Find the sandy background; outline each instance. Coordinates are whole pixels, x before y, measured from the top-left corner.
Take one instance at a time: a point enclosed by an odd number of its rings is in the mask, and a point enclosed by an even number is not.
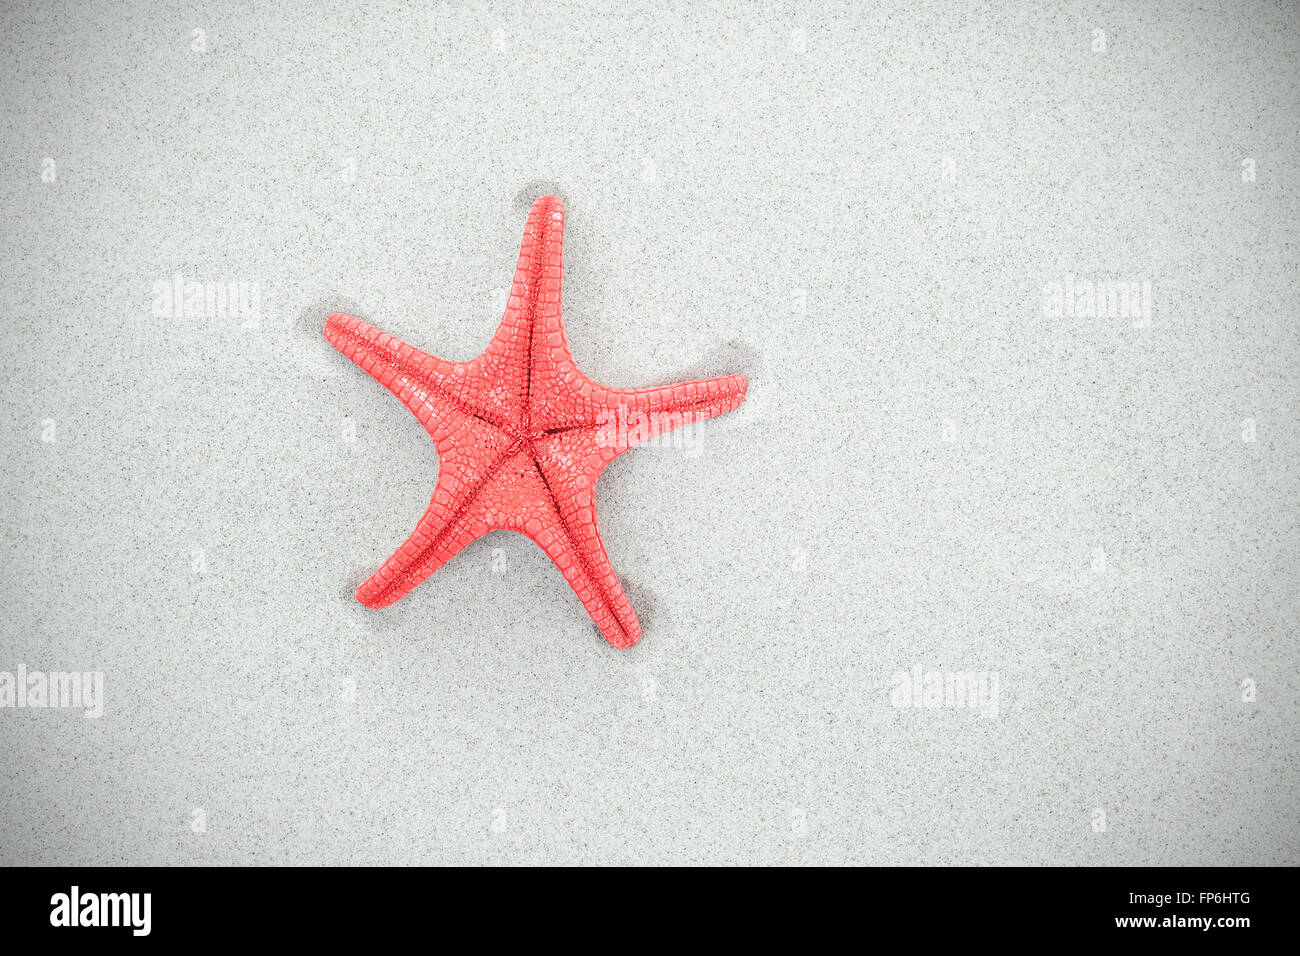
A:
[[[1297,260],[1300,14],[1289,3],[1017,4],[1001,11],[949,2],[767,5],[765,12],[649,2],[612,17],[578,5],[326,7],[309,2],[6,4],[0,24],[0,344],[7,359],[0,389],[0,670],[101,671],[104,716],[48,708],[0,709],[0,863],[764,862],[1186,864],[1300,862]],[[695,448],[641,448],[607,470],[597,498],[603,536],[646,630],[636,649],[610,649],[539,548],[503,532],[475,544],[393,609],[367,612],[351,592],[403,540],[429,501],[438,461],[416,418],[320,337],[328,313],[347,310],[428,351],[463,360],[483,349],[499,317],[529,203],[549,191],[567,201],[565,319],[576,359],[595,379],[624,388],[743,370],[752,381],[743,409],[702,426]],[[895,673],[996,672],[998,709],[896,707]],[[1151,317],[1050,313],[1043,286],[1071,280],[1151,283]],[[175,278],[256,290],[257,313],[163,315],[154,286]]]

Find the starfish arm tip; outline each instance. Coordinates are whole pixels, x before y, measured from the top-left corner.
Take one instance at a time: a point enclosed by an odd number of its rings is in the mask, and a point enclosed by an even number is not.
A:
[[[327,319],[322,330],[325,337],[333,344],[338,334],[346,329],[349,323],[356,321],[353,317],[344,313],[337,312],[330,315]]]
[[[393,602],[385,599],[381,588],[375,586],[372,580],[368,580],[357,588],[355,595],[357,601],[368,609],[375,610],[383,609]]]
[[[625,632],[618,631],[611,633],[604,633],[605,640],[615,648],[621,650],[629,649],[639,642],[642,634],[638,623],[633,628]]]
[[[716,398],[709,406],[706,402],[706,412],[699,419],[708,418],[735,410],[745,401],[748,388],[748,378],[742,374],[734,374],[720,378],[709,380],[703,384],[707,387],[716,389]]]

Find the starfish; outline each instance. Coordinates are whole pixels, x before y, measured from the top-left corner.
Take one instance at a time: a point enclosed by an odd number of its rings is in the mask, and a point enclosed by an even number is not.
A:
[[[561,315],[561,283],[564,206],[556,196],[538,198],[529,213],[505,313],[487,349],[471,361],[454,363],[426,354],[350,316],[338,312],[327,319],[323,334],[335,347],[400,399],[415,415],[435,442],[440,467],[429,507],[409,537],[355,595],[362,605],[378,610],[399,600],[474,540],[495,529],[522,532],[541,547],[564,576],[610,645],[628,648],[640,638],[641,626],[614,572],[597,527],[593,496],[599,475],[614,458],[645,440],[732,410],[744,400],[748,380],[739,375],[638,390],[611,389],[593,382],[577,368],[566,341]]]

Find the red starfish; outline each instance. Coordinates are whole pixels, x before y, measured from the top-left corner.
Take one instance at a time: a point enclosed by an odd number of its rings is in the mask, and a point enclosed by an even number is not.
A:
[[[453,363],[428,355],[352,317],[334,313],[325,324],[324,335],[340,351],[397,396],[417,416],[435,442],[440,465],[430,506],[408,539],[357,592],[358,601],[370,608],[387,607],[412,590],[472,541],[495,529],[520,531],[541,546],[566,578],[607,640],[616,647],[627,648],[640,638],[640,625],[610,563],[597,528],[593,492],[602,469],[617,456],[645,439],[730,411],[743,402],[748,381],[741,375],[634,391],[610,389],[593,382],[577,369],[567,345],[561,317],[561,278],[564,211],[560,199],[548,195],[536,201],[529,214],[505,314],[487,350],[469,362]]]

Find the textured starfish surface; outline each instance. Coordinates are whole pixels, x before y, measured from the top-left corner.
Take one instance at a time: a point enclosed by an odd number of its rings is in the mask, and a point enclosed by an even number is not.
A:
[[[418,418],[436,444],[439,468],[431,503],[412,534],[357,592],[358,601],[371,608],[385,608],[409,592],[470,543],[492,530],[513,530],[527,535],[548,554],[582,602],[606,639],[617,648],[629,647],[640,638],[640,624],[614,572],[599,533],[593,506],[598,475],[613,458],[644,440],[734,409],[744,400],[748,381],[740,375],[639,390],[617,390],[596,384],[577,369],[568,347],[561,317],[561,277],[564,210],[559,198],[539,198],[530,211],[505,314],[486,351],[469,362],[450,362],[426,354],[350,316],[335,313],[327,321],[323,333],[334,346],[398,397]]]

